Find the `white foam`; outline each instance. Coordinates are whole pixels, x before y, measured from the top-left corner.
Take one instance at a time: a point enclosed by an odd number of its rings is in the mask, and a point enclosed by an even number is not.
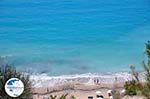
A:
[[[76,83],[84,84],[93,85],[94,83],[94,79],[97,79],[101,82],[99,83],[104,83],[111,84],[115,82],[116,81],[115,79],[117,78],[117,81],[120,82],[124,82],[128,80],[131,80],[132,78],[131,74],[130,74],[126,72],[120,72],[122,73],[106,74],[91,74],[93,73],[83,74],[70,75],[54,76],[49,76],[46,74],[34,75],[30,76],[32,77],[30,78],[34,87],[45,87],[57,85],[62,85],[68,83],[73,83],[71,82]]]
[[[4,59],[12,57],[14,55],[4,55],[0,56],[0,58]]]

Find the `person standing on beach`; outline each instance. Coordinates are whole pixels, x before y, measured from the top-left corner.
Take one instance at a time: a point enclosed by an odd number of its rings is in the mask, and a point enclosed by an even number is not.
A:
[[[99,84],[99,79],[95,78],[97,79],[94,79],[94,83],[97,85]]]

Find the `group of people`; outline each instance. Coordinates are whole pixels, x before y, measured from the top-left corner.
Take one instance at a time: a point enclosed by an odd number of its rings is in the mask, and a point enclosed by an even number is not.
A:
[[[96,99],[104,99],[104,97],[101,92],[102,91],[96,91]],[[114,91],[113,90],[109,90],[108,89],[107,94],[109,98],[107,99],[114,99],[113,95]],[[125,89],[124,89],[120,91],[120,95],[123,96],[125,95],[126,91]],[[93,96],[89,96],[88,99],[94,99],[94,97]]]
[[[96,91],[96,99],[104,99],[104,97],[105,96],[101,95],[101,91]],[[109,99],[114,99],[112,94],[112,90],[108,90],[107,92]],[[88,99],[94,99],[93,96],[89,96]]]

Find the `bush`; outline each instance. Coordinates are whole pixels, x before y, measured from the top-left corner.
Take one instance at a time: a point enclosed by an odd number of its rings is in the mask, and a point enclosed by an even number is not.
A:
[[[129,95],[136,95],[137,94],[137,90],[136,81],[134,80],[130,81],[129,81],[125,83],[124,87],[126,90],[126,94]]]
[[[146,65],[144,61],[143,62],[143,67],[145,71],[145,75],[146,83],[140,83],[139,79],[138,74],[135,70],[135,68],[132,64],[130,67],[130,68],[132,72],[133,77],[134,77],[132,81],[130,81],[126,82],[124,86],[126,90],[126,94],[131,95],[136,95],[138,91],[139,92],[144,96],[148,98],[146,99],[150,99],[150,41],[148,41],[148,43],[146,45],[146,53],[148,61]]]
[[[146,65],[143,61],[143,66],[146,73],[145,76],[146,74],[146,79],[147,83],[150,83],[150,41],[148,41],[148,43],[146,45],[146,53],[148,60],[147,64]]]
[[[72,95],[70,98],[72,99],[76,99],[76,97]]]
[[[143,65],[145,72],[146,82],[143,86],[142,90],[141,90],[143,95],[147,97],[149,99],[150,99],[150,41],[148,41],[148,43],[146,45],[146,51],[147,59],[148,61],[146,65],[144,61],[143,64]]]
[[[141,91],[142,92],[142,96],[143,94],[146,98],[147,96],[147,99],[150,99],[150,84],[144,84],[144,85]]]
[[[29,80],[29,75],[22,73],[17,71],[16,68],[15,68],[10,65],[5,65],[7,66],[1,66],[0,69],[0,99],[13,99],[15,98],[11,98],[13,97],[8,96],[6,92],[5,93],[5,89],[4,87],[6,82],[11,78],[17,78],[21,80],[24,84],[24,92],[21,94],[22,95],[16,98],[15,99],[28,99],[32,99],[31,88],[31,84]]]
[[[67,99],[66,96],[67,98],[68,94],[65,94],[57,98],[56,94],[55,96],[51,95],[49,96],[51,97],[47,99]]]

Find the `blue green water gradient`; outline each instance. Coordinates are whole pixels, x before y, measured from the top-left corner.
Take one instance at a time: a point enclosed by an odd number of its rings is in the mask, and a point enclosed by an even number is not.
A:
[[[36,72],[46,72],[52,75],[76,74],[85,73],[94,73],[109,72],[128,71],[128,64],[134,64],[140,67],[141,62],[143,58],[144,47],[147,40],[150,40],[150,0],[0,0],[0,56],[11,56],[7,59],[18,68],[24,70],[30,70]]]

